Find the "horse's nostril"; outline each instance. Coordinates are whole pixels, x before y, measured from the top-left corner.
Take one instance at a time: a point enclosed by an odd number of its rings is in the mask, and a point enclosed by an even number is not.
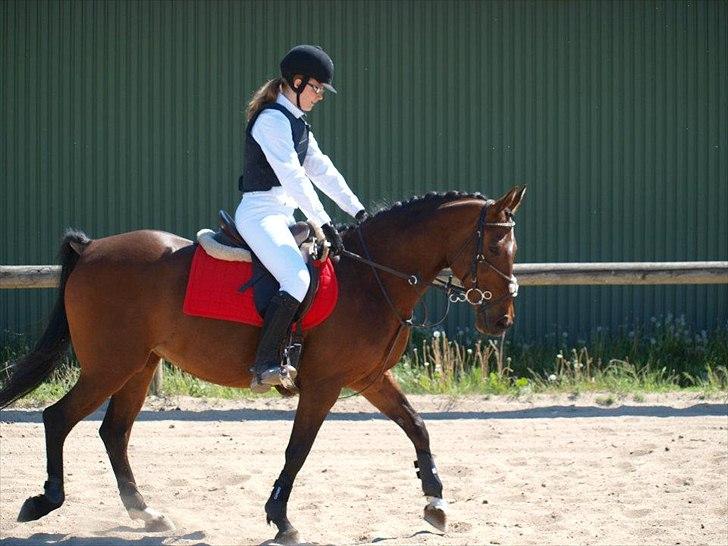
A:
[[[504,315],[496,322],[497,326],[501,328],[508,328],[512,325],[512,321],[508,315]]]

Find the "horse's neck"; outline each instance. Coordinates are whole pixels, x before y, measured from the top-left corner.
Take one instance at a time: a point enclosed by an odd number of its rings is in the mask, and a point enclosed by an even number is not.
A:
[[[395,269],[403,273],[417,275],[420,282],[418,286],[409,286],[405,281],[385,272],[379,272],[379,276],[395,306],[404,313],[411,311],[424,294],[429,285],[443,268],[448,266],[448,257],[453,254],[453,246],[465,240],[467,231],[471,229],[471,222],[466,220],[468,215],[455,216],[450,212],[442,212],[434,211],[421,222],[392,222],[372,220],[370,224],[364,226],[362,233],[372,258],[375,262]],[[355,233],[353,239],[360,247],[360,239]]]

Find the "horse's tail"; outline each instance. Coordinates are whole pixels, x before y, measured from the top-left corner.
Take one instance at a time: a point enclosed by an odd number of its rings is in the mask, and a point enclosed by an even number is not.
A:
[[[70,335],[65,306],[64,297],[66,283],[78,260],[80,255],[91,240],[81,231],[67,229],[63,236],[58,256],[62,268],[58,296],[47,327],[32,351],[14,362],[8,364],[3,371],[3,375],[11,374],[0,391],[0,408],[4,408],[34,389],[57,367],[70,344]]]

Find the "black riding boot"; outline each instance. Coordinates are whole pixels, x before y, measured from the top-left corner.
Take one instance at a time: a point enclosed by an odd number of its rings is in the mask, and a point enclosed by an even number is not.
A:
[[[286,375],[292,380],[296,377],[296,369],[288,365],[281,367],[281,347],[289,331],[292,320],[300,304],[301,303],[285,291],[281,291],[272,297],[265,314],[261,337],[258,345],[255,363],[250,370],[252,375],[251,388],[254,392],[265,392],[273,385],[281,385]]]

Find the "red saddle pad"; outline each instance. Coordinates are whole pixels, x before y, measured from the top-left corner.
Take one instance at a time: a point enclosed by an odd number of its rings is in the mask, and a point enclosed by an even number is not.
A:
[[[252,277],[252,262],[234,262],[219,260],[210,256],[198,245],[191,265],[183,310],[185,314],[196,316],[240,322],[256,326],[262,326],[263,320],[256,308],[253,296],[254,287],[241,293],[238,289]],[[303,319],[302,326],[304,330],[312,328],[320,324],[332,313],[338,298],[338,284],[333,265],[329,259],[324,262],[315,262],[315,266],[319,271],[319,286],[313,302]]]

